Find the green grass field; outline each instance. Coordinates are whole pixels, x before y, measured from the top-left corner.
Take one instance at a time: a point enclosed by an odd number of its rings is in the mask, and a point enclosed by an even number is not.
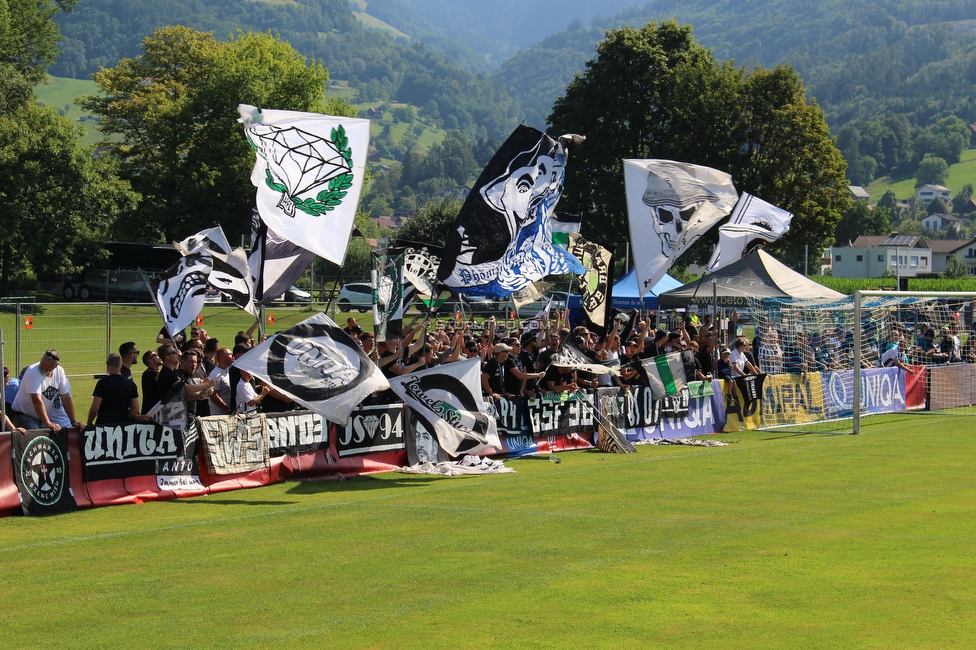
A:
[[[976,149],[966,149],[962,153],[960,162],[949,166],[949,179],[946,185],[952,192],[953,196],[959,192],[965,184],[976,184]],[[876,179],[864,189],[870,194],[872,204],[876,202],[890,189],[894,191],[898,200],[906,200],[910,198],[915,189],[915,178],[913,177],[895,182],[889,177],[885,176]]]
[[[967,418],[906,414],[868,418],[862,436],[790,435],[753,432],[717,437],[735,443],[721,448],[645,447],[626,457],[579,451],[560,454],[560,465],[541,458],[508,461],[517,474],[446,479],[387,474],[351,480],[293,483],[181,501],[97,509],[47,519],[0,519],[0,647],[317,647],[344,648],[512,647],[521,648],[969,648],[976,637],[976,485],[974,481],[972,425]]]

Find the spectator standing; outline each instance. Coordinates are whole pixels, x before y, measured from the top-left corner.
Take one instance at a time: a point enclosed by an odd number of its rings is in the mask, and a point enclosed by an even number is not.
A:
[[[131,367],[137,363],[139,358],[140,352],[135,342],[130,341],[122,344],[119,348],[119,355],[121,359],[121,375],[132,380],[132,372]]]
[[[96,423],[101,426],[132,420],[148,420],[148,416],[140,415],[139,408],[138,390],[131,376],[127,377],[122,374],[123,360],[121,354],[109,354],[106,363],[107,375],[98,380],[93,391],[93,398],[87,419],[87,428]]]
[[[28,367],[24,375],[13,406],[14,422],[25,429],[47,428],[56,433],[63,428],[77,427],[81,429],[81,423],[76,420],[69,382],[60,363],[60,353],[55,349],[49,349],[42,356],[40,361]]]
[[[143,354],[142,359],[143,363],[147,366],[141,377],[141,385],[143,397],[141,412],[145,415],[159,400],[158,380],[159,369],[162,365],[161,359],[155,351],[150,350]]]
[[[215,357],[215,367],[208,377],[214,384],[214,391],[210,398],[210,414],[216,416],[226,416],[230,414],[231,406],[231,389],[228,369],[234,360],[231,350],[225,347],[217,350]]]

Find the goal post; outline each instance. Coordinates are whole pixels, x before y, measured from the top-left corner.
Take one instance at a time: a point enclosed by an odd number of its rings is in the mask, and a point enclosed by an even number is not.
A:
[[[831,300],[750,299],[747,313],[754,326],[753,354],[764,376],[758,429],[810,433],[861,433],[862,420],[867,416],[935,411],[950,415],[976,415],[976,292],[935,292],[857,291],[854,295]]]

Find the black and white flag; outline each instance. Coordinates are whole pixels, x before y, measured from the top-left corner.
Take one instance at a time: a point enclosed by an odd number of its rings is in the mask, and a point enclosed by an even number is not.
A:
[[[343,425],[353,410],[369,394],[389,388],[387,380],[356,342],[323,313],[319,313],[283,332],[279,332],[234,361],[232,365],[262,379],[297,402],[318,413],[328,420]]]
[[[551,365],[555,365],[580,370],[598,375],[609,374],[620,376],[620,363],[618,359],[601,362],[595,360],[584,354],[582,350],[567,338],[559,348],[551,361]]]
[[[577,276],[577,285],[580,291],[582,305],[590,328],[596,330],[600,336],[606,335],[611,298],[612,284],[611,279],[612,267],[612,254],[605,248],[595,242],[588,241],[579,234],[571,234],[568,249],[582,264],[586,270],[584,274]]]
[[[729,174],[703,166],[664,160],[646,160],[624,159],[624,171],[628,220],[639,290],[642,297],[662,279],[674,262],[706,232],[730,212],[738,197]]]
[[[483,449],[501,447],[495,419],[487,415],[481,391],[481,361],[479,357],[447,364],[390,379],[390,387],[417,416],[422,422],[426,430],[434,432],[441,447],[453,457],[463,453],[475,453]]]
[[[246,252],[241,248],[233,248],[229,243],[221,227],[217,226],[200,232],[176,244],[175,247],[185,256],[203,250],[212,256],[212,269],[208,278],[210,284],[231,298],[232,302],[256,318],[258,313],[254,305],[253,296],[254,291]]]
[[[284,294],[315,260],[316,254],[278,235],[262,221],[256,208],[252,212],[251,245],[251,252],[248,258],[249,269],[254,287],[254,296],[261,304],[268,305],[275,301]]]
[[[466,199],[448,236],[438,278],[457,292],[502,298],[550,274],[582,273],[583,269],[577,260],[552,243],[551,217],[563,190],[567,152],[562,138],[558,141],[535,129],[520,125],[492,157]]]
[[[30,431],[25,434],[13,433],[11,437],[14,475],[24,515],[46,515],[76,510],[77,506],[70,488],[69,475],[68,435],[66,428],[56,433],[45,430]]]
[[[719,227],[719,241],[707,266],[707,272],[713,272],[738,260],[755,248],[759,242],[774,242],[789,230],[793,214],[750,194],[743,192],[733,210],[729,222]]]
[[[403,267],[404,251],[399,248],[389,248],[384,251],[372,251],[373,268],[371,277],[374,295],[373,314],[374,333],[376,342],[382,342],[402,335],[402,322],[405,309]]]
[[[343,263],[352,231],[364,177],[369,137],[370,120],[290,111],[262,109],[242,104],[238,108],[248,141],[257,156],[250,180],[257,189],[256,204],[262,219],[278,235],[338,265]]]
[[[167,391],[161,398],[146,414],[151,420],[168,427],[185,431],[189,429],[190,423],[190,418],[184,382],[178,382]]]
[[[514,292],[511,296],[516,309],[521,309],[524,305],[529,304],[544,297],[547,293],[555,284],[548,282],[537,281],[530,284],[518,291]]]
[[[195,321],[196,317],[203,309],[205,302],[205,295],[210,275],[213,268],[213,257],[202,247],[198,247],[195,251],[182,257],[175,265],[156,278],[149,281],[149,286],[167,331],[171,338]]]

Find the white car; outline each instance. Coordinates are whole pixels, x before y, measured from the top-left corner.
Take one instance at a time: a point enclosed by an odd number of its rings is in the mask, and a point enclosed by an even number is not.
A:
[[[372,288],[370,284],[366,283],[346,283],[340,290],[337,299],[337,304],[340,312],[344,313],[348,313],[354,309],[362,313],[364,313],[371,310],[373,305]]]
[[[312,299],[312,296],[310,292],[300,289],[293,285],[279,298],[279,301],[292,304],[299,303],[311,303]]]

